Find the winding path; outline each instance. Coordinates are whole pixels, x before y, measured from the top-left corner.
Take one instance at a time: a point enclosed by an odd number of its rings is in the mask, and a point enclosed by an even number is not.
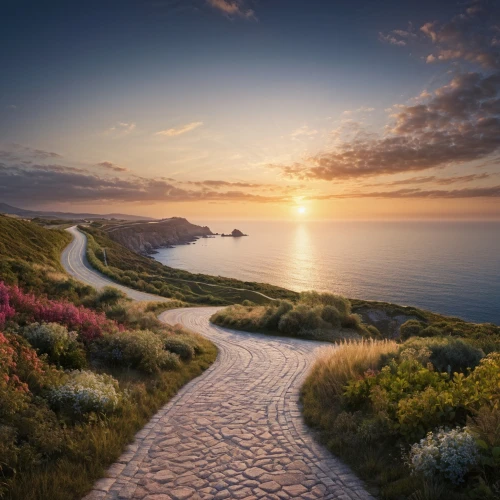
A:
[[[299,389],[321,343],[303,340],[280,338],[228,330],[209,324],[209,318],[217,308],[187,308],[167,311],[160,316],[161,321],[171,324],[179,323],[213,341],[220,351],[216,362],[201,376],[184,386],[174,398],[162,408],[136,436],[134,441],[108,471],[106,478],[99,480],[85,500],[110,499],[170,500],[197,499],[322,499],[363,500],[373,498],[365,491],[361,482],[350,470],[316,442],[302,420],[299,405]],[[74,263],[70,252],[65,265]],[[95,281],[87,281],[87,271],[82,277],[90,285]]]
[[[111,286],[120,290],[126,294],[129,298],[139,301],[168,301],[169,299],[164,297],[137,291],[122,285],[118,284],[94,269],[88,262],[86,255],[87,236],[79,230],[76,226],[66,229],[74,238],[64,250],[61,257],[61,262],[66,271],[76,279],[99,290],[107,286]]]

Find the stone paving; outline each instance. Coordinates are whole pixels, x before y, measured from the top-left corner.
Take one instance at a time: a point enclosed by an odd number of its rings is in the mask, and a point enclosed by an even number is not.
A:
[[[215,308],[169,310],[160,318],[169,324],[180,323],[212,340],[219,348],[219,358],[203,375],[188,384],[158,412],[146,427],[137,434],[134,442],[108,471],[106,478],[99,480],[85,500],[112,499],[174,500],[193,499],[357,499],[371,499],[360,480],[344,465],[318,444],[302,421],[298,401],[300,388],[319,343],[236,332],[211,326],[208,320]]]

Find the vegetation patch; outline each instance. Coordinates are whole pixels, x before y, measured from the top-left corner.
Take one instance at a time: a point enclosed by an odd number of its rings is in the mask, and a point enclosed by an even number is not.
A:
[[[302,389],[303,412],[307,423],[320,430],[321,438],[330,450],[352,466],[382,498],[443,499],[498,498],[500,490],[500,352],[486,354],[467,339],[443,336],[430,338],[413,337],[401,344],[392,340],[352,342],[326,348],[316,361]]]
[[[276,301],[265,306],[259,306],[244,304],[231,306],[215,313],[211,318],[211,322],[220,326],[241,330],[320,340],[333,341],[346,338],[360,338],[361,334],[369,335],[374,334],[378,335],[378,331],[372,327],[370,332],[362,323],[359,316],[352,313],[350,301],[342,297],[333,294],[310,291],[301,293],[297,301],[293,302],[284,300]]]
[[[99,292],[70,278],[64,273],[59,261],[61,251],[70,242],[70,234],[56,229],[45,229],[33,223],[0,216],[0,498],[12,500],[36,500],[47,497],[56,500],[81,499],[93,484],[118,457],[134,436],[149,420],[186,382],[199,375],[216,359],[216,347],[207,340],[180,327],[167,327],[156,318],[158,313],[168,308],[185,304],[179,301],[151,303],[133,303],[116,289],[108,288]]]

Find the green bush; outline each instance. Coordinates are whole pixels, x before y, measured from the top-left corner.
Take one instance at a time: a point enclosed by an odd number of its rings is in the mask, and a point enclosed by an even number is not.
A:
[[[187,341],[177,337],[173,336],[169,336],[164,338],[163,344],[165,349],[170,352],[178,355],[182,360],[187,361],[191,360],[195,354],[195,350],[193,346]]]
[[[21,335],[41,354],[46,354],[50,363],[52,363],[67,369],[78,369],[83,368],[86,364],[86,357],[84,352],[77,341],[77,332],[69,332],[66,327],[57,323],[33,323],[21,330]]]
[[[469,369],[473,369],[479,365],[480,361],[484,356],[484,352],[480,349],[474,347],[467,343],[461,339],[450,339],[446,343],[430,345],[429,347],[432,353],[430,357],[430,361],[438,371],[451,373],[460,372],[464,373]]]
[[[360,317],[356,314],[352,314],[350,303],[347,299],[333,294],[310,291],[301,293],[298,302],[294,304],[286,300],[276,301],[265,306],[231,306],[214,314],[210,320],[217,325],[251,331],[277,332],[286,335],[326,340],[337,340],[347,333],[340,330],[343,328],[366,333]]]
[[[424,328],[423,328],[418,335],[421,337],[428,337],[426,338],[434,337],[438,337],[443,335],[443,331],[437,327],[435,326],[428,326]]]
[[[413,336],[419,336],[420,333],[425,326],[425,324],[417,320],[411,320],[407,321],[401,325],[400,330],[400,335],[402,340],[405,340]]]
[[[128,331],[107,335],[97,341],[94,348],[94,353],[95,357],[111,365],[127,368],[133,368],[148,373],[154,373],[164,369],[171,370],[179,367],[179,357],[175,354],[164,350],[164,343],[160,335],[148,330],[138,330],[136,331]]]

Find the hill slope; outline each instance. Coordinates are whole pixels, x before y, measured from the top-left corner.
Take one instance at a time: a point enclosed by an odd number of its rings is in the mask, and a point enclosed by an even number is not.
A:
[[[73,220],[84,219],[117,219],[137,221],[141,221],[154,220],[151,218],[147,217],[123,214],[116,213],[108,214],[78,213],[64,212],[50,211],[30,210],[14,207],[4,203],[0,203],[0,214],[16,215],[25,218],[35,218],[35,217]]]

